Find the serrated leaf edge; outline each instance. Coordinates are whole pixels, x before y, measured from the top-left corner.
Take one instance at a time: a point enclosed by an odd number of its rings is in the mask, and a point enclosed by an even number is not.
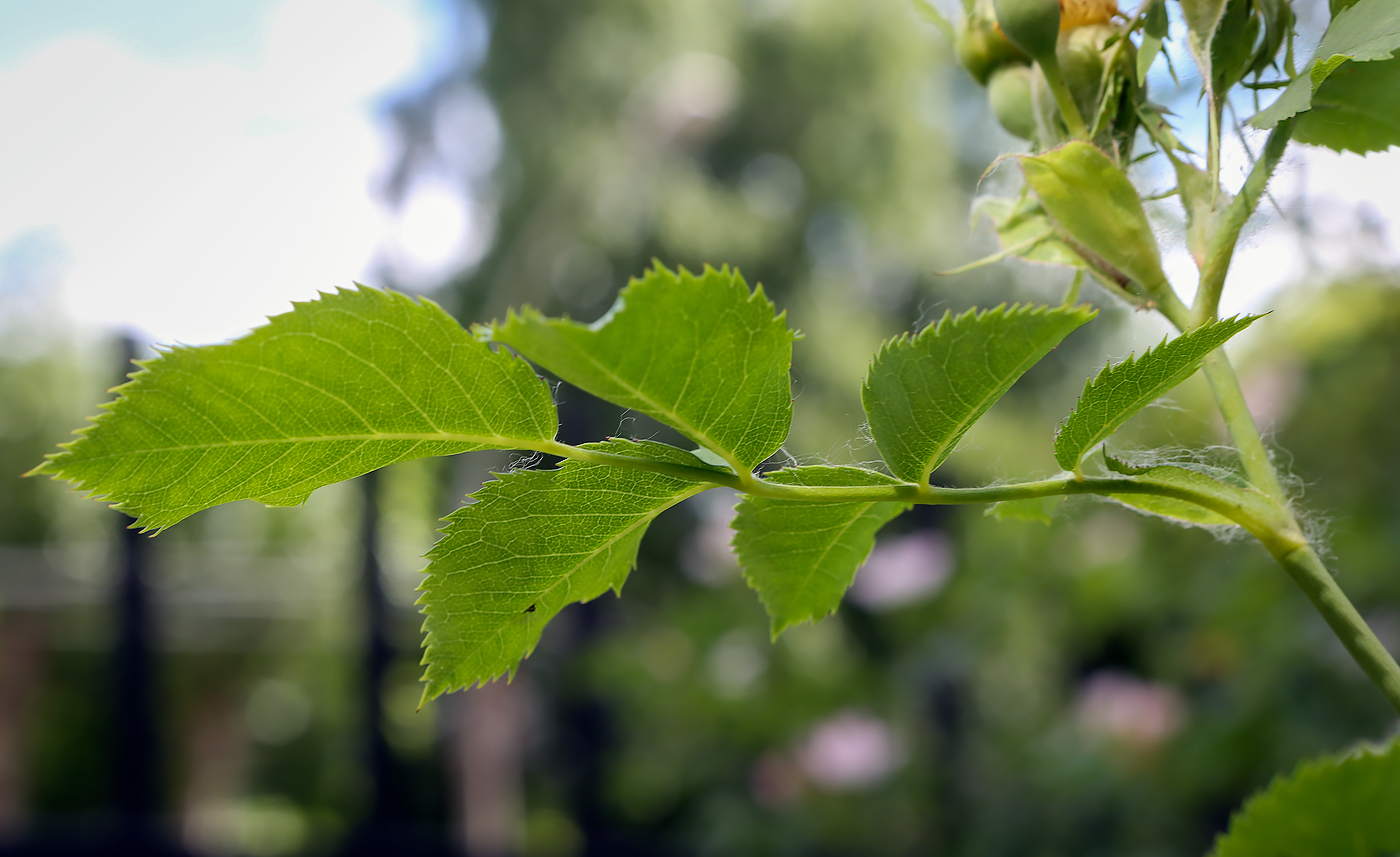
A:
[[[430,657],[435,635],[428,629],[428,620],[426,616],[420,626],[423,654],[419,665],[425,668],[421,681],[424,687],[418,707],[446,693],[483,686],[505,676],[508,682],[512,681],[522,662],[533,654],[538,645],[538,640],[503,672],[466,681],[458,685],[455,681],[429,680],[426,668],[434,663]],[[679,496],[671,503],[642,518],[576,563],[537,597],[552,591],[602,552],[635,533],[639,527],[644,529],[664,511],[716,485],[697,482],[693,489]],[[445,525],[435,531],[441,536],[423,557],[430,563],[421,571],[425,576],[415,589],[422,594],[414,602],[426,615],[429,595],[429,584],[433,579],[432,565],[455,517],[475,504],[470,503],[459,507],[439,520]],[[493,478],[467,496],[474,501],[480,500],[479,494],[490,486],[496,486],[521,470],[488,471]],[[558,472],[585,467],[606,467],[610,466],[566,458],[559,466],[545,472]],[[607,447],[606,441],[582,445],[586,448]],[[620,586],[615,585],[607,589],[620,597]],[[495,633],[497,637],[507,629],[503,624]],[[635,561],[628,568],[627,575],[636,569]]]
[[[1150,359],[1158,359],[1164,351],[1181,342],[1191,342],[1192,335],[1200,331],[1216,329],[1220,326],[1238,323],[1242,318],[1246,320],[1238,329],[1230,333],[1216,348],[1221,347],[1227,341],[1267,313],[1256,315],[1239,315],[1213,322],[1209,326],[1199,327],[1173,338],[1164,337],[1162,342],[1145,350],[1140,357],[1133,353],[1117,363],[1108,362],[1095,377],[1087,380],[1074,409],[1061,422],[1055,434],[1056,460],[1067,470],[1077,470],[1085,455],[1110,436],[1128,419],[1156,398],[1129,412],[1116,422],[1102,430],[1102,436],[1081,450],[1072,467],[1067,465],[1059,456],[1059,440],[1070,421],[1077,414],[1086,396],[1103,382],[1120,372],[1130,371]],[[1200,363],[1198,359],[1190,372],[1181,378],[1178,384],[1199,369]],[[1157,395],[1162,396],[1176,385],[1172,385]]]
[[[289,301],[291,310],[265,317],[265,322],[232,339],[204,345],[158,344],[150,346],[158,353],[155,357],[131,360],[137,369],[125,375],[128,380],[106,390],[117,397],[97,405],[98,413],[85,417],[85,424],[70,432],[74,439],[56,444],[60,451],[45,454],[43,461],[20,476],[25,477],[46,475],[69,483],[74,492],[83,492],[83,498],[100,501],[110,498],[112,493],[101,493],[86,480],[71,477],[66,474],[65,460],[74,454],[72,449],[105,423],[115,419],[114,410],[130,400],[128,394],[142,384],[144,377],[153,373],[152,367],[171,355],[214,347],[233,345],[258,334],[283,319],[328,298],[369,295],[388,302],[403,303],[437,312],[446,320],[457,323],[439,304],[424,296],[411,296],[397,291],[354,283],[354,288],[338,287],[332,292],[318,290],[314,299]],[[523,439],[492,435],[469,435],[457,433],[374,433],[353,435],[328,435],[200,445],[214,447],[291,442],[327,442],[349,440],[417,440],[481,444],[487,446],[499,444],[498,448],[530,448],[516,444]],[[154,525],[145,524],[152,516],[141,513],[124,500],[108,504],[110,508],[134,518],[130,527],[144,533],[159,534],[180,520]],[[518,355],[510,354],[509,359],[529,363]]]
[[[1068,307],[1043,304],[1002,303],[988,309],[970,308],[955,316],[948,310],[936,321],[913,333],[906,331],[882,342],[870,361],[861,390],[862,404],[870,387],[870,378],[878,364],[898,348],[916,347],[925,336],[934,338],[956,329],[970,320],[973,324],[982,323],[983,319],[1010,318],[1025,316],[1060,314],[1081,314],[1085,316],[1076,329],[1092,319],[1098,314],[1098,309],[1083,303]],[[940,450],[922,470],[920,482],[927,483],[933,471],[943,463],[965,434],[1007,391],[1001,391],[992,401],[975,411],[972,418],[942,446]],[[1022,370],[1018,377],[1042,359],[1044,355]]]
[[[805,617],[779,623],[764,592],[756,586],[748,567],[741,564],[741,571],[747,585],[758,597],[770,617],[770,639],[775,642],[784,630],[807,623],[814,623],[835,613],[836,607],[822,616],[810,611]],[[736,514],[729,524],[734,533],[730,540],[730,545],[737,560],[740,555],[737,539],[743,531],[740,525],[742,513],[737,510],[754,499],[751,495],[743,495],[736,507]],[[843,534],[871,509],[878,504],[898,501],[878,501],[832,502],[827,505],[858,505],[862,508],[842,529]],[[867,468],[847,465],[817,465],[860,471],[886,481],[891,485],[907,484],[888,474]],[[765,475],[765,479],[771,479],[781,474],[807,469],[808,465],[781,469]],[[813,563],[803,584],[807,584],[820,561]],[[839,540],[839,536],[822,552],[823,559]],[[901,512],[913,507],[908,503],[901,503]],[[857,566],[857,573],[868,558],[868,553]],[[783,483],[788,484],[805,484],[801,483]]]
[[[1217,836],[1208,857],[1218,857],[1220,847],[1233,835],[1236,822],[1242,820],[1255,805],[1275,797],[1275,789],[1303,787],[1310,780],[1347,767],[1382,757],[1397,751],[1397,743],[1400,739],[1393,739],[1388,743],[1361,742],[1345,752],[1302,761],[1291,772],[1276,774],[1264,788],[1250,796],[1239,808],[1232,812],[1226,829]]]
[[[601,331],[619,314],[626,310],[626,299],[632,288],[644,285],[651,276],[671,276],[684,286],[688,280],[696,282],[712,274],[727,279],[730,287],[738,286],[748,293],[747,303],[757,303],[771,311],[774,325],[780,325],[793,342],[803,338],[801,331],[787,327],[787,310],[778,311],[775,303],[768,298],[761,283],[749,287],[740,270],[725,263],[717,269],[706,263],[698,276],[682,265],[673,271],[655,259],[653,267],[639,277],[633,277],[619,293],[613,304],[599,319],[587,324],[578,322],[567,316],[548,317],[531,305],[524,305],[518,310],[509,308],[505,321],[473,326],[473,332],[483,341],[495,341],[510,345],[498,335],[513,323],[524,323],[529,320],[566,325],[593,333]],[[748,471],[721,445],[668,408],[664,407],[613,373],[590,355],[585,354],[595,367],[633,395],[646,402],[666,417],[667,422],[727,461],[736,473]]]

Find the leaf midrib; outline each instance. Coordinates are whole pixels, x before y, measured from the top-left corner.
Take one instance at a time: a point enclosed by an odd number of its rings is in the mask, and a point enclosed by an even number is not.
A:
[[[369,433],[304,436],[293,436],[274,438],[234,440],[122,450],[102,455],[83,455],[81,463],[159,452],[172,452],[268,445],[356,441],[385,441],[454,442],[489,445],[502,444],[504,448],[521,448],[534,449],[552,442],[547,439],[512,437],[500,435],[477,435],[445,432],[431,433],[373,432]],[[62,458],[72,452],[60,454],[50,461],[62,466]]]
[[[1116,411],[1118,415],[1108,420],[1096,431],[1090,432],[1088,442],[1080,443],[1077,452],[1079,459],[1090,449],[1115,433],[1118,428],[1131,417],[1194,374],[1201,367],[1197,364],[1190,367],[1190,371],[1183,373],[1179,370],[1168,375],[1169,380],[1152,387],[1145,387],[1146,392],[1141,392],[1127,399],[1127,404],[1112,407],[1112,411]],[[1113,373],[1119,377],[1110,378],[1103,388],[1105,392],[1101,401],[1104,408],[1108,411],[1114,404],[1109,397],[1115,381],[1122,383],[1124,373]],[[1152,390],[1157,390],[1156,395],[1148,395]],[[1114,370],[1128,362],[1115,365]],[[1075,413],[1079,413],[1083,408],[1077,407]]]
[[[732,466],[736,473],[741,473],[749,469],[740,462],[733,452],[726,450],[705,432],[699,430],[669,407],[664,406],[610,369],[585,349],[578,349],[587,361],[596,367],[606,376],[614,381],[625,389],[675,422],[677,428],[690,434],[692,438],[719,454]],[[688,384],[692,370],[687,376],[686,383]]]
[[[536,602],[552,593],[560,585],[568,581],[584,567],[602,553],[610,549],[634,532],[639,527],[644,527],[659,514],[666,509],[705,490],[711,486],[701,484],[688,489],[647,513],[587,554],[548,586],[534,594],[531,600]],[[499,625],[490,635],[476,643],[474,647],[477,653],[486,647],[495,643],[510,626],[510,619]]]
[[[975,406],[964,419],[957,421],[954,428],[945,441],[937,446],[922,470],[920,478],[921,483],[928,483],[934,470],[941,465],[956,444],[975,423],[1006,393],[1008,388],[1033,365],[1038,362],[1037,358],[1018,363],[1014,370],[1001,375],[995,388],[988,391],[986,395],[976,400]],[[1012,378],[1012,384],[1004,384],[1007,378]]]
[[[807,573],[795,591],[799,593],[803,592],[810,583],[818,568],[824,561],[833,549],[857,521],[862,519],[865,513],[875,506],[875,502],[859,504],[860,508],[841,528],[836,537],[830,540],[822,550],[820,555],[815,561],[811,563]],[[812,611],[808,609],[808,618],[812,617]]]

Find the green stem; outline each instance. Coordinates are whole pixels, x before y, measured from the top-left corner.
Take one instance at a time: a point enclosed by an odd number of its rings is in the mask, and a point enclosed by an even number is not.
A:
[[[1209,102],[1208,119],[1207,164],[1207,173],[1211,180],[1213,188],[1219,188],[1220,170],[1221,128],[1223,117],[1223,100],[1217,98],[1213,92],[1207,91],[1207,97]]]
[[[1223,349],[1217,349],[1204,359],[1203,369],[1249,480],[1251,484],[1281,504],[1286,504],[1286,497],[1270,457],[1251,414],[1234,370]]]
[[[1311,547],[1305,542],[1290,547],[1289,540],[1270,539],[1254,532],[1310,600],[1358,664],[1395,709],[1400,713],[1400,667],[1379,641]],[[1247,406],[1236,375],[1223,350],[1217,350],[1206,358],[1203,367],[1251,484],[1274,499],[1287,524],[1273,527],[1271,533],[1300,533],[1274,467]]]
[[[1209,239],[1201,270],[1199,286],[1192,310],[1192,327],[1215,318],[1224,284],[1243,227],[1258,205],[1291,137],[1295,119],[1289,119],[1281,122],[1273,129],[1266,140],[1263,151],[1251,170],[1239,194],[1228,205],[1217,227]]]
[[[1400,666],[1379,641],[1310,546],[1303,546],[1283,554],[1275,554],[1276,558],[1307,596],[1357,663],[1395,709],[1400,713]]]
[[[1104,495],[1145,494],[1184,500],[1222,514],[1263,539],[1291,550],[1304,542],[1298,537],[1290,539],[1278,515],[1263,516],[1257,509],[1182,487],[1142,481],[1126,476],[1076,478],[1068,475],[1044,480],[969,488],[955,488],[906,482],[865,486],[815,486],[774,483],[752,473],[738,475],[724,471],[601,452],[551,441],[539,444],[538,451],[588,462],[623,467],[733,488],[757,496],[780,500],[834,502],[902,502],[927,505],[964,505],[1082,494]]]
[[[1275,525],[1262,534],[1252,531],[1304,592],[1355,660],[1396,711],[1400,713],[1400,667],[1379,641],[1311,547],[1305,542],[1289,544],[1302,538],[1296,520],[1289,509],[1278,476],[1247,406],[1237,377],[1224,351],[1218,349],[1206,358],[1203,367],[1232,439],[1236,446],[1250,483],[1273,499],[1287,522],[1284,526]],[[1283,535],[1283,539],[1269,537]]]
[[[749,472],[740,474],[614,454],[550,441],[535,446],[539,451],[593,463],[613,465],[733,488],[757,496],[789,501],[864,502],[890,501],[932,505],[958,505],[1084,494],[1105,496],[1138,494],[1168,497],[1194,503],[1231,519],[1260,540],[1300,586],[1354,658],[1396,710],[1400,713],[1400,667],[1383,647],[1303,537],[1282,499],[1263,508],[1184,488],[1140,481],[1131,477],[1064,477],[1014,484],[969,488],[954,488],[902,482],[878,486],[808,486],[773,483]],[[1216,389],[1224,412],[1239,408],[1238,432],[1247,439],[1251,432],[1276,488],[1277,481],[1234,381],[1234,375],[1222,353],[1216,352],[1221,383]]]
[[[1080,140],[1088,140],[1088,130],[1076,103],[1064,79],[1056,56],[1052,53],[1038,59],[1042,71],[1071,136]]]
[[[686,480],[708,482],[742,491],[746,484],[756,478],[747,472],[743,476],[717,470],[633,457],[573,446],[555,441],[545,441],[531,448],[544,453],[591,463],[609,465],[667,475]]]
[[[1179,298],[1169,284],[1164,281],[1160,286],[1152,292],[1154,303],[1159,312],[1181,330],[1185,330],[1191,316],[1191,311]]]

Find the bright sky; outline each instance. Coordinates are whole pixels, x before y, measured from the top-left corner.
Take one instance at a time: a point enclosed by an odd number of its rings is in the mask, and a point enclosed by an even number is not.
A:
[[[460,251],[466,224],[461,205],[435,197],[436,217],[417,217],[417,231],[411,235],[376,202],[372,189],[391,157],[389,137],[379,117],[386,95],[421,78],[444,53],[445,8],[428,0],[126,0],[118,5],[107,0],[0,1],[0,251],[0,260],[48,254],[59,259],[60,304],[83,329],[126,327],[161,342],[203,343],[236,336],[297,300],[356,281],[375,282],[379,260],[402,250],[394,242],[414,244],[428,266]]]
[[[418,188],[403,211],[393,216],[376,201],[372,189],[392,155],[380,113],[387,94],[423,77],[445,54],[448,12],[439,0],[53,0],[0,0],[0,289],[15,259],[49,259],[59,304],[82,330],[128,328],[159,342],[203,343],[234,337],[297,300],[356,281],[378,284],[385,260],[425,282],[482,248],[486,219],[445,182]],[[1393,262],[1400,219],[1400,150],[1363,158],[1305,149],[1282,171],[1273,191],[1282,203],[1302,192],[1331,201],[1319,209],[1318,227],[1334,232],[1339,256],[1356,240],[1356,206],[1365,201],[1382,229],[1377,258]],[[1227,292],[1226,311],[1257,307],[1269,290],[1302,274],[1308,264],[1289,229],[1272,226],[1253,236],[1241,255],[1240,274]],[[483,169],[493,163],[499,137],[487,106],[476,106],[485,119]],[[1180,253],[1167,264],[1183,284],[1195,273]],[[1242,176],[1242,160],[1235,145],[1234,171]]]

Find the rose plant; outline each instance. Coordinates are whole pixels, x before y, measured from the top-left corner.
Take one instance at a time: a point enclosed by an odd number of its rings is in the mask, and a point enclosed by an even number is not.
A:
[[[1291,140],[1365,154],[1400,142],[1400,5],[1390,0],[1331,0],[1332,20],[1309,64],[1295,68],[1290,0],[1149,0],[1129,16],[1102,0],[969,0],[956,27],[929,6],[920,7],[954,41],[959,60],[987,90],[997,120],[1032,147],[1015,159],[1025,181],[1016,196],[979,199],[976,211],[994,223],[1003,249],[982,263],[1009,257],[1074,268],[1074,281],[1061,305],[1004,305],[962,313],[888,340],[873,357],[860,394],[883,467],[766,465],[787,440],[792,414],[791,358],[797,335],[759,288],[728,267],[672,271],[659,263],[623,289],[610,312],[590,325],[525,308],[467,330],[430,301],[363,287],[320,296],[229,344],[164,349],[140,368],[78,438],[33,470],[70,481],[157,532],[204,508],[245,498],[276,506],[299,505],[317,488],[405,460],[485,449],[523,450],[560,458],[561,464],[499,473],[448,518],[423,583],[425,700],[513,673],[561,608],[623,587],[648,524],[662,511],[718,485],[740,492],[733,543],[744,574],[770,614],[773,633],[833,613],[884,525],[915,504],[990,504],[1011,515],[1055,496],[1090,495],[1189,526],[1241,530],[1255,538],[1300,587],[1388,702],[1400,712],[1400,669],[1344,594],[1306,533],[1244,400],[1224,345],[1260,316],[1219,317],[1220,298],[1238,244]],[[1097,314],[1080,294],[1087,280],[1108,299],[1162,314],[1178,335],[1093,377],[1052,440],[1057,475],[983,486],[944,487],[932,476],[967,432],[1028,369]],[[1312,763],[1249,803],[1216,847],[1220,854],[1375,854],[1399,849],[1400,750],[1392,745]],[[1114,451],[1115,430],[1199,370],[1205,374],[1239,457],[1236,468],[1208,467],[1149,451]],[[679,431],[694,447],[621,437],[574,446],[560,442],[553,391],[535,367],[610,402],[645,414]],[[1199,277],[1189,305],[1169,282],[1133,167],[1148,156],[1170,165]],[[1205,134],[1198,157],[1147,90],[1147,73],[1172,39],[1184,44],[1200,73]],[[1220,150],[1225,112],[1272,88],[1278,97],[1247,122],[1266,134],[1241,187],[1222,185]]]

